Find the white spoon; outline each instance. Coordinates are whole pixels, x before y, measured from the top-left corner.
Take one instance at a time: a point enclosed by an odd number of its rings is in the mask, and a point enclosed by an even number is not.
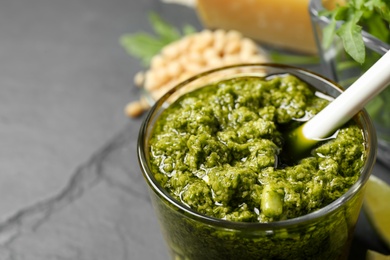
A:
[[[302,154],[319,141],[331,135],[340,127],[348,121],[370,101],[374,97],[387,87],[390,83],[390,50],[385,54],[368,70],[346,90],[335,99],[326,107],[306,123],[291,132],[288,136],[286,141],[289,148],[289,153],[293,154],[295,158],[302,156]]]

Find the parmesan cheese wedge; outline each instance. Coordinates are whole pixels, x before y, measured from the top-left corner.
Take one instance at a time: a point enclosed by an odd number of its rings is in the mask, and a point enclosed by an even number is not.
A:
[[[239,0],[197,0],[197,8],[199,16],[205,27],[212,28],[219,28],[227,30],[235,30],[239,31],[244,35],[265,44],[281,48],[304,53],[313,54],[317,52],[316,46],[308,9],[309,0],[296,0],[292,1],[280,0]]]
[[[240,32],[245,36],[256,40],[260,43],[283,49],[306,54],[316,54],[317,50],[310,18],[309,9],[309,0],[295,0],[291,1],[281,0],[161,0],[167,3],[177,3],[196,8],[199,17],[205,28],[214,29],[235,30]],[[338,4],[345,3],[345,0],[323,0],[323,5],[330,10]]]

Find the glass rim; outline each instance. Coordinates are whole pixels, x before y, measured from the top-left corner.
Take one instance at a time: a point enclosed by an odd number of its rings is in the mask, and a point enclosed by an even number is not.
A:
[[[190,83],[204,76],[221,71],[235,68],[256,67],[283,69],[305,74],[309,76],[325,83],[338,91],[342,92],[343,88],[331,80],[319,74],[306,69],[288,65],[269,63],[249,63],[247,64],[239,64],[226,66],[206,71],[196,75],[178,84],[159,99],[151,108],[141,126],[138,137],[137,150],[138,159],[142,173],[148,184],[157,195],[160,196],[181,211],[194,219],[207,224],[235,230],[240,230],[255,229],[262,230],[288,227],[305,223],[309,221],[314,221],[335,211],[351,199],[356,193],[360,191],[368,179],[376,160],[376,153],[377,141],[374,127],[368,114],[364,109],[359,112],[359,117],[361,117],[363,125],[361,124],[366,142],[367,157],[364,165],[360,172],[359,179],[340,197],[326,206],[318,210],[295,218],[265,223],[257,222],[237,222],[216,218],[199,213],[173,198],[159,183],[154,177],[147,160],[145,152],[146,135],[149,124],[156,115],[157,111],[166,100],[176,91]]]
[[[363,40],[366,46],[373,51],[377,52],[379,54],[383,55],[388,51],[390,50],[390,45],[382,41],[376,37],[364,30],[362,30],[362,32]],[[324,6],[322,4],[322,0],[310,0],[309,5],[309,12],[312,20],[314,18],[318,21],[324,24],[329,24],[332,22],[331,21],[328,17],[324,16],[320,16],[319,13],[324,10],[325,10]],[[337,26],[340,26],[341,22],[340,20]]]

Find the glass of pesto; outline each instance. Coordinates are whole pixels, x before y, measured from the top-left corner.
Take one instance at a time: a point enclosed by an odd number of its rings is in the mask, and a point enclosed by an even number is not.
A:
[[[338,96],[342,91],[338,85],[317,74],[295,67],[271,64],[243,64],[216,69],[202,73],[178,85],[161,98],[151,109],[140,130],[138,145],[138,157],[162,231],[173,259],[189,259],[193,260],[220,259],[346,259],[361,206],[365,185],[371,173],[376,158],[376,134],[366,111],[360,112],[331,138],[320,142],[302,161],[285,164],[283,154],[283,132],[300,125],[324,107],[334,97]]]

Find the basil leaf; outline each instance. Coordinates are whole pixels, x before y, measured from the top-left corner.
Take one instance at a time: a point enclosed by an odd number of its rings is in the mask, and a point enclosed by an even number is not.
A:
[[[169,43],[176,40],[180,38],[180,34],[178,30],[174,27],[170,25],[166,22],[161,19],[158,15],[154,13],[150,13],[149,16],[149,20],[155,32],[164,42]]]
[[[182,30],[184,35],[188,35],[192,34],[196,32],[196,28],[190,25],[184,25]]]
[[[142,32],[131,34],[125,34],[120,37],[119,41],[122,46],[128,54],[137,58],[141,60],[142,65],[146,67],[150,64],[151,59],[160,52],[163,47],[181,38],[181,35],[178,29],[173,26],[169,24],[161,18],[155,13],[149,13],[149,20],[154,31],[156,35],[152,35]],[[185,25],[183,28],[183,34],[187,35],[195,32],[197,30],[195,28],[189,25]]]
[[[385,103],[381,95],[378,95],[365,106],[371,117],[376,118],[380,116],[381,111],[383,111],[383,106],[384,108]]]
[[[369,30],[371,34],[379,39],[384,42],[385,42],[389,39],[390,35],[390,31],[388,27],[381,17],[376,15],[372,15],[367,23],[368,30]]]
[[[335,34],[341,37],[345,49],[348,54],[359,63],[365,62],[365,52],[364,43],[361,35],[359,35],[363,29],[386,43],[390,43],[390,0],[347,0],[344,6],[338,6],[332,10],[321,11],[318,15],[330,17],[331,21],[323,30],[323,46],[327,48],[331,45]],[[344,24],[335,32],[335,21],[343,21]]]
[[[375,11],[380,14],[381,17],[388,22],[390,22],[390,3],[382,0],[377,0],[372,2],[375,2],[373,3]]]
[[[164,45],[153,37],[147,34],[143,33],[132,34],[134,35],[126,34],[120,37],[120,43],[127,53],[135,57],[139,58],[144,66],[147,66],[154,55],[158,54],[161,49]]]
[[[355,60],[360,64],[364,63],[365,57],[365,47],[361,33],[362,27],[356,24],[352,21],[348,21],[344,23],[343,23],[337,31],[337,35],[342,39],[343,45],[347,53]]]
[[[360,10],[362,9],[365,2],[365,0],[353,0],[352,3],[355,9]]]
[[[334,19],[337,20],[347,20],[349,18],[350,14],[350,8],[346,6],[342,6],[338,8],[333,12]]]
[[[333,41],[335,34],[336,29],[336,25],[337,21],[334,19],[332,19],[330,24],[323,29],[323,38],[322,40],[323,46],[326,50],[327,49],[330,47]]]

